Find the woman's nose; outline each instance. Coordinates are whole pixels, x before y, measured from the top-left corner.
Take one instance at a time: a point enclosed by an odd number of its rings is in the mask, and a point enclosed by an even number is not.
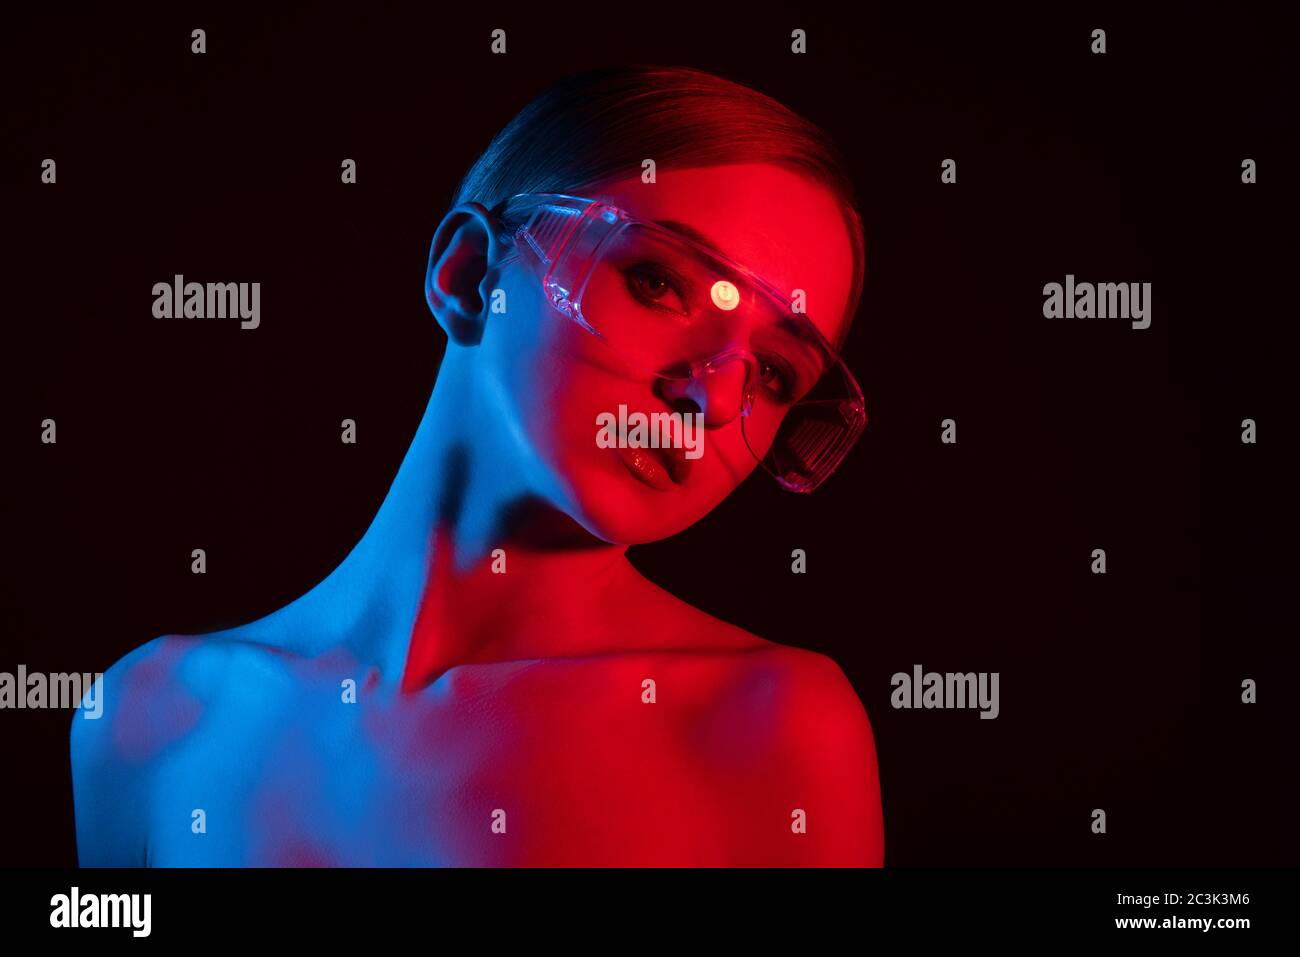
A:
[[[675,411],[684,412],[698,411],[704,414],[705,428],[718,428],[730,422],[742,411],[747,374],[747,364],[739,358],[719,364],[690,378],[659,379],[659,394]],[[695,409],[684,408],[687,404],[694,405]]]

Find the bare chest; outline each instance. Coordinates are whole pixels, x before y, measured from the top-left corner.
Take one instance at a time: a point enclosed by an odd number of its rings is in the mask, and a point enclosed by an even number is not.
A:
[[[159,769],[150,816],[151,863],[262,866],[515,866],[724,864],[735,835],[727,826],[727,802],[747,789],[754,762],[761,759],[764,716],[748,702],[733,700],[720,665],[660,657],[474,665],[455,668],[419,694],[401,695],[368,687],[363,676],[303,676],[244,698],[213,699],[191,737]]]

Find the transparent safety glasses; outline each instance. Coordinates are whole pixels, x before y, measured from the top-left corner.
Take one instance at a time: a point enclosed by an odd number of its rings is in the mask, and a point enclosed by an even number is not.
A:
[[[706,420],[740,414],[744,442],[758,463],[787,490],[809,493],[832,474],[862,433],[866,420],[862,391],[840,357],[805,314],[793,311],[789,296],[706,245],[667,227],[638,220],[617,207],[567,194],[517,194],[506,202],[502,216],[522,224],[513,232],[518,254],[538,273],[547,299],[557,310],[610,347],[613,357],[633,374],[657,378],[671,395],[708,396]]]

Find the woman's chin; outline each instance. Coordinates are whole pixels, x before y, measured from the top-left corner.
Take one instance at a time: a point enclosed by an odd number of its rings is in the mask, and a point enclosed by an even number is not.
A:
[[[578,513],[573,516],[590,533],[607,542],[628,545],[643,544],[671,537],[691,526],[706,514],[709,509],[701,509],[681,495],[674,501],[672,492],[611,487],[608,482],[577,490]]]
[[[592,535],[612,544],[629,545],[644,544],[672,537],[690,526],[694,521],[667,522],[662,519],[649,519],[626,515],[610,515],[607,508],[601,508],[598,513],[587,513],[577,519]]]

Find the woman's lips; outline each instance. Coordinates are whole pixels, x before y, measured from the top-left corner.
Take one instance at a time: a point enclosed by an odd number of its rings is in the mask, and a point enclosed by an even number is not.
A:
[[[674,487],[675,483],[673,477],[652,448],[618,448],[617,450],[624,464],[632,474],[646,484],[660,491],[665,491]]]

